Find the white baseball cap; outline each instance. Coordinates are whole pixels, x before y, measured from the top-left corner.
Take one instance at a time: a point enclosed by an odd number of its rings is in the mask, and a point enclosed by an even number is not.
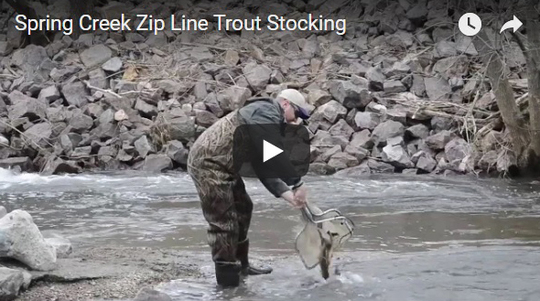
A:
[[[286,99],[292,103],[293,103],[296,108],[297,108],[298,116],[302,119],[307,119],[310,117],[309,110],[309,106],[304,97],[298,90],[294,89],[285,89],[280,92],[277,97],[280,97]]]

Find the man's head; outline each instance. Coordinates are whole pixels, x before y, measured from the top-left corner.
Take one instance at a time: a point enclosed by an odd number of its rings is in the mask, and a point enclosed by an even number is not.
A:
[[[276,99],[280,104],[283,109],[285,119],[287,123],[296,123],[299,117],[304,120],[308,119],[310,116],[309,111],[309,107],[303,95],[298,91],[294,89],[285,89],[279,93]]]

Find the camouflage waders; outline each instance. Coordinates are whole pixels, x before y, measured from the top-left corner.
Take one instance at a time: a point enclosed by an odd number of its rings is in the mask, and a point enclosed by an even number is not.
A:
[[[253,204],[245,189],[244,183],[241,177],[234,172],[232,151],[233,147],[233,134],[238,125],[237,111],[233,111],[218,121],[202,133],[190,149],[188,160],[188,172],[193,180],[199,195],[204,216],[209,225],[207,232],[209,244],[211,248],[213,262],[233,263],[237,261],[238,244],[242,242],[247,242],[247,236],[253,208]]]

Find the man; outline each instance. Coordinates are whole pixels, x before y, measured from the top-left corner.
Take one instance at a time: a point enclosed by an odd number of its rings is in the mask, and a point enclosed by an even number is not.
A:
[[[281,92],[276,99],[260,98],[249,100],[243,107],[232,112],[218,121],[202,133],[191,147],[188,159],[188,171],[195,184],[201,203],[203,214],[209,225],[208,232],[208,242],[211,248],[212,258],[215,264],[216,279],[218,284],[226,287],[239,285],[240,275],[255,275],[272,273],[272,269],[268,267],[256,268],[250,265],[248,258],[249,243],[248,234],[253,206],[252,202],[245,189],[244,183],[240,175],[235,172],[233,164],[233,137],[236,127],[245,124],[296,124],[299,119],[308,119],[309,115],[306,101],[301,93],[293,89],[286,89]],[[289,179],[271,178],[259,178],[264,185],[275,197],[280,197],[287,201],[292,207],[300,209],[305,206],[307,189],[300,178]]]

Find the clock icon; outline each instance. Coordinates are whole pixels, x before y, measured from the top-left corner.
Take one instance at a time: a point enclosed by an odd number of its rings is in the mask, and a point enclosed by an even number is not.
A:
[[[477,34],[478,34],[482,27],[482,22],[479,16],[473,13],[466,13],[460,17],[458,24],[459,29],[461,33],[467,36],[473,36]]]

